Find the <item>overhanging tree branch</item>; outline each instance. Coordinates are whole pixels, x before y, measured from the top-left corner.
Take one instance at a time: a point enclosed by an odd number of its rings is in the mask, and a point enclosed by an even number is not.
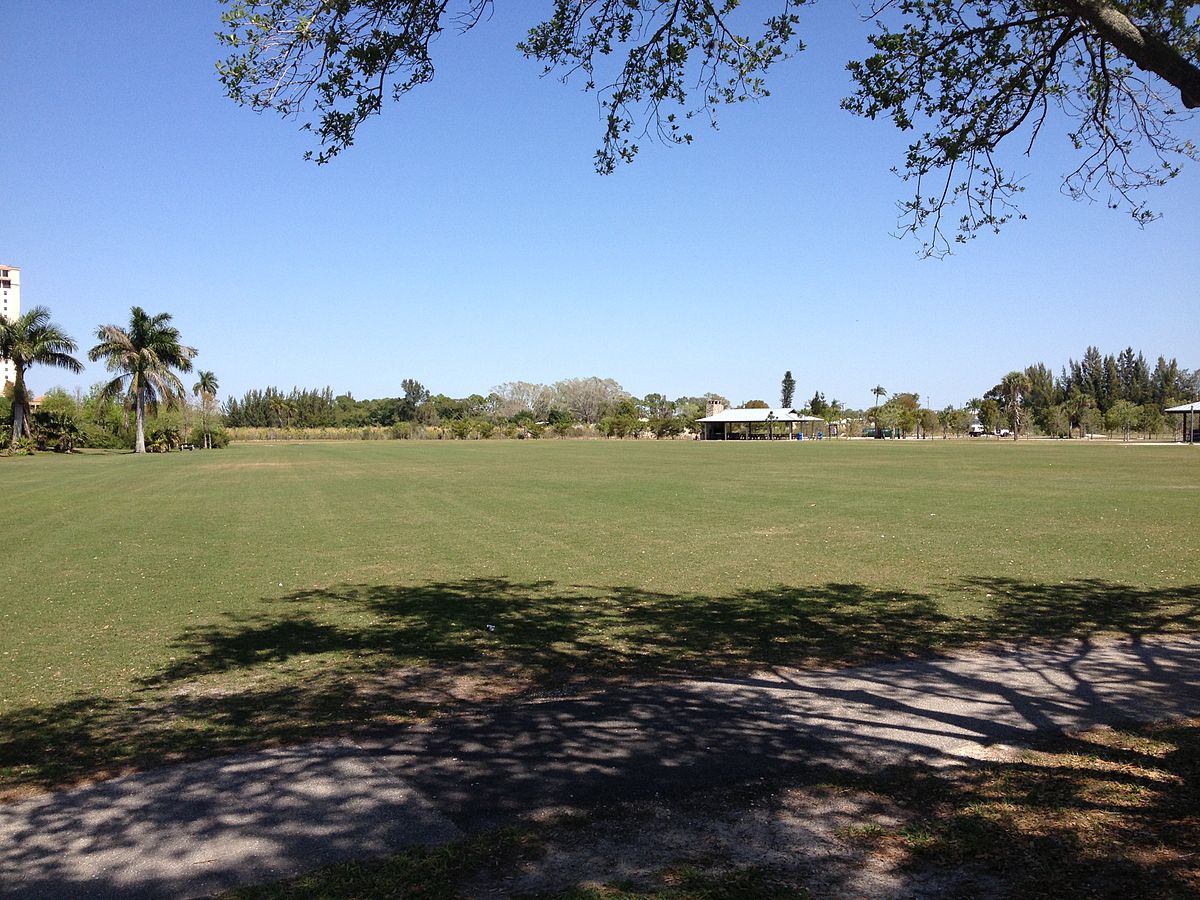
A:
[[[1071,10],[1075,15],[1091,24],[1097,33],[1142,70],[1157,75],[1180,90],[1182,104],[1189,109],[1200,107],[1200,67],[1186,58],[1168,43],[1149,30],[1138,26],[1119,8],[1106,0],[1062,0],[1062,4]]]
[[[889,117],[899,129],[916,132],[898,172],[916,191],[902,206],[904,231],[923,234],[926,253],[940,253],[984,229],[995,230],[1021,212],[1013,205],[1021,187],[1001,155],[1009,145],[1028,156],[1045,127],[1061,123],[1084,161],[1063,179],[1067,193],[1127,207],[1139,223],[1154,218],[1139,193],[1174,177],[1182,160],[1197,158],[1196,146],[1177,129],[1187,116],[1161,94],[1167,84],[1179,92],[1184,110],[1200,107],[1200,0],[876,0],[869,9],[871,55],[848,65],[856,87],[844,107],[867,118]],[[694,140],[687,123],[699,116],[715,128],[720,107],[768,97],[767,75],[772,67],[803,49],[797,11],[811,0],[546,0],[548,17],[532,26],[517,49],[565,81],[579,76],[597,97],[603,135],[594,161],[602,174],[636,158],[642,137],[683,145]],[[353,144],[359,127],[382,110],[388,92],[395,101],[435,76],[430,47],[448,20],[462,32],[480,26],[492,8],[492,0],[224,0],[222,40],[231,55],[217,66],[229,97],[258,111],[312,117],[301,126],[315,134],[319,147],[307,155],[324,164]],[[942,234],[943,212],[956,205],[963,210],[953,237]]]

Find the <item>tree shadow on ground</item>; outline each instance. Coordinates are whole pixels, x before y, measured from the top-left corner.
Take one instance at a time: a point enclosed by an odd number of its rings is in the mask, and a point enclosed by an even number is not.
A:
[[[437,850],[413,849],[378,861],[344,863],[313,872],[294,882],[239,891],[237,897],[340,897],[352,883],[355,894],[406,895],[410,892],[470,896],[501,884],[518,896],[606,897],[611,896],[866,896],[1183,898],[1200,893],[1196,808],[1200,808],[1200,719],[1115,732],[1108,729],[1043,739],[1036,750],[1015,759],[948,771],[919,766],[894,766],[870,775],[815,769],[800,782],[785,776],[656,796],[649,802],[621,802],[594,807],[589,814],[482,832]],[[680,891],[680,872],[694,890]]]
[[[547,581],[518,583],[498,577],[412,586],[355,585],[291,594],[282,610],[240,617],[183,634],[174,645],[183,658],[146,681],[152,685],[283,662],[295,656],[333,653],[399,664],[453,663],[490,658],[523,667],[536,677],[556,681],[569,674],[702,672],[757,666],[854,663],[923,654],[983,641],[1069,637],[1103,631],[1136,634],[1200,628],[1200,585],[1158,590],[1087,579],[1048,586],[1009,578],[968,578],[955,586],[992,597],[982,615],[952,615],[931,595],[838,583],[741,591],[724,596],[662,594],[631,587],[566,586]]]
[[[329,653],[371,657],[396,663],[451,663],[492,658],[523,667],[539,678],[557,680],[574,672],[588,674],[657,672],[819,661],[852,661],[927,652],[953,622],[929,596],[841,584],[740,592],[726,597],[656,593],[630,587],[601,588],[490,578],[415,586],[352,585],[330,590],[298,592],[285,599],[284,609],[240,618],[183,634],[175,645],[182,659],[148,681],[164,683],[284,661],[294,656]]]
[[[535,686],[543,690],[582,680],[675,674],[736,674],[763,667],[854,663],[927,654],[983,641],[1065,637],[1103,630],[1131,634],[1200,629],[1200,585],[1157,590],[1097,581],[1045,585],[1013,579],[972,578],[954,587],[992,593],[991,605],[976,616],[953,615],[933,596],[841,584],[740,591],[722,596],[661,594],[630,587],[607,588],[491,578],[410,586],[356,585],[294,593],[265,613],[242,616],[182,634],[174,646],[178,660],[146,680],[128,698],[83,698],[61,704],[18,709],[0,714],[0,790],[23,786],[52,786],[82,778],[243,747],[295,741],[356,726],[409,721],[498,694],[457,690],[458,681],[512,681],[507,695]]]
[[[918,884],[950,871],[973,882],[971,895],[1038,897],[1195,897],[1200,891],[1200,863],[1194,850],[1200,843],[1200,718],[1118,731],[1100,729],[1075,735],[1043,737],[1034,750],[1013,761],[997,762],[948,773],[921,768],[896,768],[873,778],[847,780],[843,774],[831,776],[843,785],[863,787],[899,803],[910,820],[898,829],[859,829],[857,838],[886,854],[900,853],[906,875]]]

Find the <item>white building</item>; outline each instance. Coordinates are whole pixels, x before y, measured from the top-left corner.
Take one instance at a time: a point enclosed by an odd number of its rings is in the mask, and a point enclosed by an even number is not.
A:
[[[706,440],[768,439],[792,439],[800,435],[815,437],[818,431],[827,428],[826,419],[803,414],[794,409],[742,408],[724,409],[723,404],[709,403],[709,415],[697,420],[701,428],[700,438]]]
[[[20,268],[0,264],[0,315],[11,321],[21,315],[20,298]],[[12,362],[3,358],[0,362],[0,388],[15,381],[15,370]]]

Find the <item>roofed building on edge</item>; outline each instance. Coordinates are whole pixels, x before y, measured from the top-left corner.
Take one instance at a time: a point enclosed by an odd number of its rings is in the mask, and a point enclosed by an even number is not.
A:
[[[1194,402],[1168,408],[1164,411],[1173,414],[1181,414],[1183,418],[1183,442],[1196,444],[1200,435],[1200,401]]]

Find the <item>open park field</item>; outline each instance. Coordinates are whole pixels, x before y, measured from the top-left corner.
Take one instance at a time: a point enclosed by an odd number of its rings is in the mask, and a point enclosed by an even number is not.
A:
[[[227,450],[142,458],[127,455],[49,455],[0,461],[7,532],[0,574],[0,789],[7,795],[170,759],[311,736],[339,727],[401,721],[459,703],[585,678],[853,661],[946,649],[980,641],[1200,629],[1200,454],[1190,447],[937,441],[922,442],[388,442],[236,445]]]

